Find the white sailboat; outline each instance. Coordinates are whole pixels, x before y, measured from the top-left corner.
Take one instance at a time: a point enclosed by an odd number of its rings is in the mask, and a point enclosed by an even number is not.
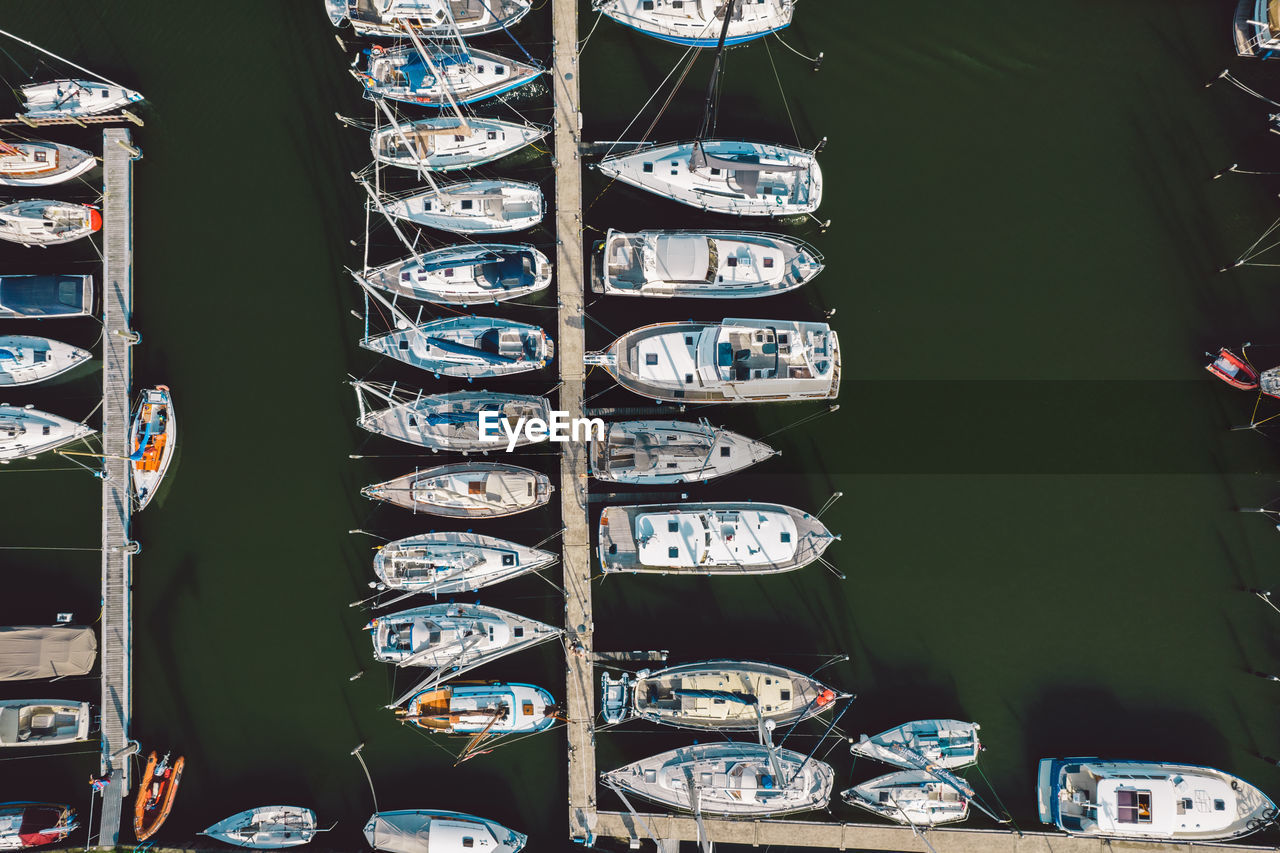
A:
[[[552,553],[494,537],[469,532],[449,531],[408,537],[388,543],[377,551],[373,563],[374,573],[389,589],[443,595],[472,592],[552,565],[558,559]],[[390,659],[400,656],[395,650],[406,640],[405,631],[393,627],[407,619],[444,617],[429,607],[384,619],[376,625],[375,645],[381,644]],[[487,619],[502,619],[502,611],[484,611],[462,608],[446,614],[454,626],[473,626]],[[394,662],[409,666],[408,660],[429,650],[440,638],[432,640],[426,628],[426,645],[415,645],[410,636],[408,656]],[[394,643],[386,632],[397,634]]]
[[[111,112],[144,100],[143,96],[136,91],[110,83],[78,79],[61,79],[42,83],[25,84],[18,90],[25,102],[25,117],[36,120],[54,118],[77,118]]]
[[[529,684],[492,682],[487,684],[463,685],[446,685],[427,688],[411,696],[403,709],[397,709],[397,715],[402,721],[434,733],[476,735],[482,737],[499,737],[504,735],[542,731],[552,726],[556,719],[556,708],[551,694],[543,688]]]
[[[452,317],[415,325],[376,293],[372,294],[400,317],[396,328],[389,332],[361,339],[360,347],[430,372],[436,375],[471,379],[501,377],[543,369],[554,355],[554,343],[541,327],[504,319],[473,316]]]
[[[916,827],[930,827],[965,820],[969,812],[969,801],[961,792],[927,771],[919,770],[905,770],[884,775],[847,789],[840,795],[846,803],[865,809],[895,822]]]
[[[381,200],[380,209],[389,217],[440,230],[462,234],[499,233],[519,231],[533,227],[543,219],[545,212],[545,200],[540,187],[536,183],[501,179],[485,179],[441,184],[434,188],[400,197],[388,197]]]
[[[0,207],[0,239],[28,246],[48,246],[68,243],[88,236],[102,228],[102,217],[98,209],[91,206],[39,199],[14,202]]]
[[[501,302],[519,298],[546,289],[552,279],[552,264],[545,254],[532,246],[489,243],[464,243],[427,252],[353,275],[357,280],[390,294],[440,304],[467,305]]]
[[[0,186],[37,187],[56,185],[80,176],[93,169],[97,163],[96,157],[86,151],[66,145],[44,141],[20,141],[6,142],[0,141]]]
[[[542,69],[498,54],[474,48],[431,43],[420,48],[415,45],[390,48],[374,45],[359,54],[350,72],[365,86],[367,96],[384,97],[400,102],[442,109],[453,102],[462,105],[473,103],[500,95],[530,83],[543,73]]]
[[[545,137],[550,128],[489,118],[475,117],[458,118],[433,117],[374,130],[370,140],[374,158],[382,164],[415,170],[419,168],[434,172],[461,170],[487,164],[509,155]]]
[[[853,754],[870,758],[900,767],[915,769],[920,767],[922,762],[949,770],[961,769],[975,764],[983,748],[978,733],[980,727],[977,723],[947,719],[911,721],[871,737],[864,735],[850,747]]]
[[[563,633],[559,628],[503,610],[478,604],[438,603],[377,617],[365,626],[371,636],[375,660],[401,667],[420,667],[443,671],[451,678],[479,666],[558,637]],[[524,547],[504,543],[517,558]],[[547,552],[525,549],[540,557]],[[531,568],[535,561],[531,559],[526,562]]]
[[[760,38],[783,29],[791,24],[796,0],[758,0],[734,4],[726,0],[593,0],[593,9],[630,28],[665,41],[695,47],[712,47],[717,45],[720,30],[727,25],[725,45],[734,45]]]
[[[471,37],[495,32],[512,27],[531,10],[531,0],[325,0],[326,11],[334,27],[348,21],[357,35],[379,37],[402,37],[410,25],[421,36],[434,37]]]
[[[0,747],[18,747],[49,746],[88,741],[92,713],[88,702],[73,703],[57,700],[0,700]]]
[[[37,383],[60,375],[92,359],[92,353],[65,343],[44,337],[21,335],[2,335],[0,339],[0,387],[11,387]]]
[[[29,405],[24,407],[0,405],[0,460],[23,458],[31,459],[43,452],[49,451],[97,432],[86,425],[52,414],[35,409]]]
[[[521,418],[540,418],[545,422],[549,420],[551,408],[548,398],[483,391],[461,391],[430,395],[420,392],[410,400],[400,399],[369,383],[353,382],[360,412],[357,424],[368,431],[435,451],[482,452],[506,448],[509,440],[506,429],[515,430]],[[384,408],[372,408],[365,399],[366,394],[388,403]],[[514,446],[525,446],[530,440],[522,429]]]
[[[527,511],[548,503],[554,490],[549,477],[539,472],[505,463],[468,462],[448,464],[412,472],[389,481],[364,487],[360,492],[366,497],[391,503],[414,512],[457,518],[499,518]]]
[[[376,812],[364,827],[364,836],[372,849],[392,853],[520,853],[527,841],[527,836],[503,826],[494,821],[458,812],[417,810]]]
[[[315,814],[312,810],[296,806],[262,806],[237,813],[211,826],[199,833],[228,844],[251,849],[280,849],[308,844],[318,832]]]
[[[676,420],[643,420],[608,423],[604,441],[590,442],[590,467],[592,476],[602,481],[635,484],[670,484],[706,481],[739,471],[770,458],[778,453],[767,444],[728,430],[714,427],[704,418],[695,423]]]
[[[177,447],[176,420],[170,391],[167,386],[161,385],[143,391],[134,410],[130,428],[130,464],[132,481],[138,511],[146,507],[154,497],[169,468]]]

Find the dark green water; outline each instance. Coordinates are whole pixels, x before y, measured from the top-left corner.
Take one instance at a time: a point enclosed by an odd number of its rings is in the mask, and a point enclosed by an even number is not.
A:
[[[855,736],[922,716],[978,719],[989,747],[982,767],[1023,828],[1034,826],[1034,761],[1045,755],[1098,754],[1209,763],[1280,793],[1280,771],[1256,755],[1280,755],[1275,687],[1248,670],[1280,671],[1274,613],[1244,589],[1276,583],[1277,533],[1259,517],[1232,511],[1277,496],[1275,444],[1227,426],[1247,421],[1251,400],[1206,378],[1199,353],[1227,342],[1280,343],[1267,323],[1280,304],[1269,270],[1218,273],[1274,219],[1276,185],[1263,178],[1208,178],[1232,162],[1265,171],[1275,159],[1264,106],[1211,79],[1230,62],[1230,3],[1070,2],[1046,17],[1024,3],[881,5],[810,1],[785,38],[804,52],[827,51],[820,74],[773,42],[730,51],[718,131],[812,145],[825,134],[826,234],[811,224],[787,224],[827,254],[828,270],[805,292],[750,305],[595,303],[589,345],[647,321],[731,315],[813,318],[834,307],[845,360],[840,412],[772,437],[783,458],[695,493],[708,499],[748,496],[816,508],[836,489],[846,495],[823,519],[845,539],[828,552],[848,581],[817,568],[756,582],[611,579],[596,588],[598,647],[670,649],[676,661],[731,654],[810,668],[827,652],[851,655],[825,676],[860,695],[841,727]],[[445,386],[357,351],[359,299],[341,267],[358,263],[362,196],[346,175],[368,161],[363,135],[332,120],[366,110],[317,0],[260,4],[243,21],[207,4],[14,4],[1,24],[147,94],[136,195],[136,381],[174,387],[182,452],[164,494],[136,520],[135,734],[146,746],[187,755],[182,794],[160,841],[180,845],[217,818],[262,802],[297,802],[340,824],[325,844],[355,850],[373,801],[350,749],[363,742],[382,808],[455,808],[485,814],[532,834],[531,850],[567,850],[562,734],[542,735],[453,768],[450,757],[380,709],[394,689],[360,633],[373,538],[346,533],[357,527],[395,538],[435,526],[359,498],[358,486],[409,470],[415,459],[357,430],[347,373],[442,391]],[[43,460],[4,468],[0,545],[94,547],[98,536],[99,483]],[[602,22],[582,55],[586,139],[615,139],[683,52]],[[96,552],[8,550],[2,621],[42,622],[67,609],[88,622],[99,609]],[[0,797],[87,803],[91,755],[0,760]],[[617,186],[606,192],[593,175],[585,192],[592,227],[685,227],[717,221]],[[96,373],[3,399],[83,418],[97,403]],[[557,622],[561,600],[543,581],[529,577],[482,593],[484,602]],[[602,769],[688,741],[667,732],[602,733],[598,753]],[[482,675],[542,683],[561,696],[563,665],[552,648],[505,660]],[[652,135],[687,137],[699,122],[706,57]],[[790,406],[698,414],[760,436],[819,409]],[[7,269],[93,268],[90,247],[0,252]],[[476,529],[532,544],[558,527],[549,510]],[[97,696],[94,680],[5,688],[2,696]],[[516,31],[534,55],[549,55],[547,8]],[[496,171],[550,185],[547,159],[520,157]],[[879,773],[837,750],[832,755],[841,783]],[[74,322],[34,331],[91,344],[98,327]],[[1240,73],[1273,96],[1280,92],[1274,68],[1240,64]],[[553,325],[550,296],[503,315]],[[549,119],[546,89],[511,104],[534,121]],[[375,233],[377,261],[396,253],[386,228]],[[552,377],[501,386],[541,394]],[[555,458],[532,453],[525,463],[554,472]],[[96,131],[54,137],[91,147]],[[597,405],[641,402],[611,390]],[[543,228],[528,238],[550,249],[554,237]],[[32,54],[12,50],[28,73]]]

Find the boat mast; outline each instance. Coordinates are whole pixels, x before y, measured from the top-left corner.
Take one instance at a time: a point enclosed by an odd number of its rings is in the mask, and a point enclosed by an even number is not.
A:
[[[374,99],[384,113],[394,129],[401,143],[412,157],[421,177],[428,183],[435,195],[440,196],[440,188],[431,176],[429,171],[422,163],[415,146],[411,145],[409,140],[392,112],[385,102],[385,98],[378,97]]]
[[[90,75],[108,84],[122,89],[126,87],[88,69],[83,67],[40,46],[6,31],[0,30],[0,35],[6,36],[53,58],[65,63],[75,69]]]
[[[433,61],[416,31],[407,18],[398,18],[415,46],[419,54],[432,73],[440,83],[442,91],[451,107],[459,119],[463,130],[469,133],[470,129],[465,118],[452,94],[450,85],[446,77]],[[466,46],[459,33],[458,40],[465,52]],[[453,19],[450,12],[449,19],[452,24]],[[448,3],[443,5],[448,9]]]
[[[695,140],[697,146],[713,130],[715,122],[714,118],[718,99],[716,94],[723,67],[723,56],[726,45],[728,31],[737,0],[727,0],[725,7],[725,16],[717,46],[717,50],[707,88],[702,125]]]
[[[364,187],[371,200],[387,220],[395,233],[401,241],[409,250],[419,265],[423,265],[423,259],[414,246],[400,229],[394,217],[390,215],[383,204],[381,199],[368,182],[353,172],[353,177]]]

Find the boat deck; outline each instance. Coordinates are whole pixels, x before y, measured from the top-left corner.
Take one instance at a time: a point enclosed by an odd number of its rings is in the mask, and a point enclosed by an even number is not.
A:
[[[1261,52],[1256,39],[1256,27],[1249,23],[1252,17],[1255,6],[1254,0],[1238,0],[1234,17],[1233,33],[1237,54],[1242,57],[1257,57]]]

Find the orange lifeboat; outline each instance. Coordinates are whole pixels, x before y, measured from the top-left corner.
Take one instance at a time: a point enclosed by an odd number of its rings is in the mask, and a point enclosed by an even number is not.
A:
[[[1258,388],[1258,375],[1255,369],[1247,362],[1243,356],[1238,356],[1227,348],[1221,348],[1219,354],[1205,367],[1208,371],[1233,387],[1243,390],[1253,390]]]
[[[154,751],[149,754],[146,770],[141,780],[135,805],[134,828],[137,841],[144,841],[152,837],[161,827],[170,813],[178,788],[186,759],[180,756],[171,767],[168,754],[159,762]]]

